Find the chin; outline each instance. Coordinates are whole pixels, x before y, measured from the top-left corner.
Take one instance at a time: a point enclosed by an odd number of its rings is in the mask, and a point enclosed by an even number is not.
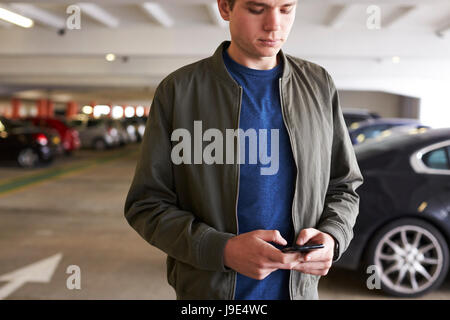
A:
[[[277,55],[280,49],[279,47],[274,47],[272,48],[260,48],[260,50],[257,50],[260,52],[261,56],[266,57],[272,57]]]

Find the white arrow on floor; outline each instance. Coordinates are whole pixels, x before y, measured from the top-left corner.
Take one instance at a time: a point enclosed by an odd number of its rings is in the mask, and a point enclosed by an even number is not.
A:
[[[7,281],[8,283],[0,288],[0,300],[3,300],[24,284],[27,282],[48,283],[51,279],[54,272],[62,257],[61,252],[48,258],[41,260],[29,265],[12,272],[0,276],[0,282],[4,282]]]

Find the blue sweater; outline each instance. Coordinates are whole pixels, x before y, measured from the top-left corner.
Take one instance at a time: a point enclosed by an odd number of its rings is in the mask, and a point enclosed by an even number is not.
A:
[[[244,131],[251,129],[256,130],[257,136],[267,136],[267,146],[265,154],[274,161],[274,156],[271,152],[272,142],[277,143],[276,135],[270,129],[278,129],[279,163],[278,168],[272,163],[267,164],[267,158],[260,159],[260,139],[257,144],[257,162],[251,161],[249,143],[249,138],[241,139],[241,146],[245,142],[245,164],[241,155],[240,174],[240,182],[238,204],[238,230],[240,234],[260,229],[271,230],[279,230],[281,234],[289,244],[294,242],[294,233],[292,219],[292,206],[295,183],[296,169],[288,134],[283,121],[280,102],[279,83],[283,68],[281,64],[270,70],[257,70],[248,68],[232,60],[225,49],[223,53],[224,61],[227,69],[243,90],[240,118],[240,128]],[[243,299],[260,300],[269,299],[274,300],[289,299],[289,270],[277,270],[262,280],[255,280],[238,273],[236,286],[235,299]],[[263,174],[262,168],[270,168],[269,174]],[[266,132],[260,130],[266,128]]]

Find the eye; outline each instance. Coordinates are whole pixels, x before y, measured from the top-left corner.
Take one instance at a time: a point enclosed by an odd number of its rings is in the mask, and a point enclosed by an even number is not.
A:
[[[283,14],[287,14],[291,13],[292,9],[293,8],[288,8],[290,9],[283,9],[279,11]]]
[[[252,9],[250,8],[248,9],[250,13],[255,14],[259,14],[263,13],[263,10],[265,9],[258,10]]]

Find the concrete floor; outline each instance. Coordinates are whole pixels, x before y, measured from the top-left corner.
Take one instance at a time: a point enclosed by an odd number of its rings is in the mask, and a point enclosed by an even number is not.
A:
[[[175,299],[174,290],[167,284],[165,270],[165,253],[149,245],[128,225],[123,215],[123,205],[135,169],[138,147],[134,145],[122,149],[99,152],[81,150],[74,157],[58,159],[52,166],[33,170],[25,170],[14,167],[0,167],[0,280],[3,275],[59,253],[63,255],[49,283],[26,282],[7,295],[5,299]],[[368,290],[365,285],[366,279],[363,274],[333,268],[327,276],[322,278],[319,287],[320,299],[391,299],[378,290]],[[70,265],[80,266],[81,274],[81,289],[69,290],[65,284],[70,275],[66,271]],[[450,299],[450,282],[448,278],[440,289],[421,298],[423,299]],[[40,180],[1,192],[1,186],[37,175],[44,176]],[[0,281],[0,292],[11,283],[7,281]],[[46,174],[61,169],[57,176]]]

